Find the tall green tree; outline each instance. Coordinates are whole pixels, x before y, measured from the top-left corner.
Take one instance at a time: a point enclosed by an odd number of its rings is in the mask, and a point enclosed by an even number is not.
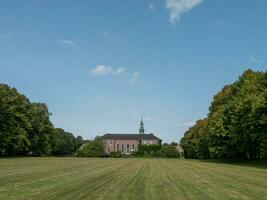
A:
[[[103,157],[105,154],[104,147],[104,143],[102,139],[103,138],[97,137],[95,139],[86,143],[80,148],[79,148],[77,152],[77,156],[82,157]]]
[[[3,84],[0,84],[0,153],[7,155],[22,155],[27,153],[30,147],[29,133],[32,129],[30,121],[30,103],[28,99],[23,95],[19,94],[15,88],[11,88],[7,85]]]
[[[19,93],[16,89],[4,84],[0,84],[0,155],[50,155],[48,154],[57,155],[73,155],[76,151],[83,143],[83,139],[79,135],[76,139],[71,133],[66,132],[62,129],[55,129],[50,119],[50,114],[47,106],[43,103],[32,103],[23,95]]]
[[[215,95],[210,107],[205,129],[201,128],[201,123],[198,121],[195,126],[190,128],[185,134],[181,141],[182,144],[185,150],[185,156],[189,158],[206,158],[208,154],[209,157],[216,158],[247,159],[258,159],[267,157],[267,130],[267,72],[255,72],[251,70],[247,70],[241,75],[237,81],[232,84],[225,86],[220,92]]]
[[[55,155],[70,155],[74,154],[76,150],[75,138],[71,133],[65,132],[63,129],[57,128],[53,130],[53,133],[51,139],[52,154]]]
[[[32,103],[30,113],[31,111],[31,117],[30,121],[31,121],[32,128],[29,134],[29,138],[31,142],[30,153],[34,155],[45,155],[50,154],[51,150],[50,138],[53,132],[53,126],[49,118],[50,114],[46,105],[42,103]]]
[[[205,119],[197,121],[196,124],[187,131],[184,136],[181,140],[181,144],[184,150],[185,157],[188,158],[209,158],[208,141],[208,136],[207,127],[208,121],[205,117]]]

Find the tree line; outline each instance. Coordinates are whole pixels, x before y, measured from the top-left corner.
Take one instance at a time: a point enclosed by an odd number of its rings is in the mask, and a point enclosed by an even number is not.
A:
[[[237,81],[232,84],[226,86],[218,93],[214,97],[213,101],[210,106],[208,114],[206,118],[198,120],[195,125],[187,130],[181,140],[181,144],[185,152],[185,158],[218,158],[243,159],[256,159],[267,158],[267,71],[261,72],[247,70],[241,75]]]
[[[141,143],[138,147],[138,149],[136,152],[132,152],[131,155],[127,155],[127,157],[150,157],[171,158],[180,158],[181,156],[180,152],[176,148],[178,144],[174,142],[173,142],[169,144],[166,143],[157,145],[141,145]],[[88,141],[81,146],[82,147],[77,150],[77,156],[80,157],[107,157],[120,158],[124,156],[121,151],[111,152],[110,154],[106,154],[105,152],[105,148],[103,139],[101,137],[97,136],[94,140]]]
[[[71,133],[67,132],[62,129],[54,127],[50,119],[51,113],[50,113],[45,103],[32,103],[25,95],[21,94],[14,88],[12,88],[5,84],[0,84],[0,156],[21,155],[61,155],[73,155],[79,147],[83,144],[83,138],[80,136],[76,137]]]

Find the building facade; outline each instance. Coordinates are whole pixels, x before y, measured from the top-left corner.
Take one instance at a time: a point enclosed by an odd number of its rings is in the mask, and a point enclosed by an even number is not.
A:
[[[129,155],[134,152],[138,151],[139,146],[142,145],[159,145],[161,140],[153,134],[145,134],[144,123],[141,116],[140,128],[139,130],[139,134],[113,134],[109,133],[102,136],[102,138],[104,142],[105,147],[105,151],[108,155],[112,152],[120,152],[123,154]]]

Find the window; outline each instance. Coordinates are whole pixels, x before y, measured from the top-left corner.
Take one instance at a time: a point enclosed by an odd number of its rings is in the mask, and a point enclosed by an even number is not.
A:
[[[121,145],[117,144],[117,151],[120,151],[120,146]]]
[[[112,140],[110,140],[110,144],[112,145]]]
[[[132,150],[135,151],[135,146],[136,145],[132,144]]]
[[[122,148],[121,151],[124,152],[124,144],[122,144]]]
[[[145,140],[144,139],[143,144],[147,144],[147,141]]]
[[[131,145],[127,144],[127,153],[130,153],[130,146]]]

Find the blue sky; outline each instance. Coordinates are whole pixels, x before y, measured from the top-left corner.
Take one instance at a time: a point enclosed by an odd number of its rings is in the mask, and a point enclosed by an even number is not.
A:
[[[44,1],[36,0],[1,0],[0,5],[0,82],[8,84],[28,96],[31,101],[45,102],[53,114],[52,119],[54,125],[89,139],[106,132],[125,133],[137,133],[139,126],[141,112],[145,119],[145,128],[147,133],[153,132],[166,142],[179,141],[185,130],[198,119],[205,117],[214,94],[226,84],[231,83],[246,69],[267,70],[267,0],[152,0],[84,0],[76,1],[72,0],[58,1],[48,0]]]

